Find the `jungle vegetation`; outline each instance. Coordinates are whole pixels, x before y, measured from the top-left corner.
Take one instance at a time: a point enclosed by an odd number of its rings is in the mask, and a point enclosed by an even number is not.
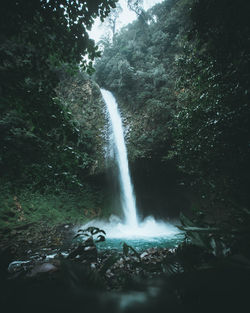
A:
[[[140,1],[128,1],[138,16],[137,20],[125,27],[111,38],[103,38],[98,47],[88,36],[87,31],[99,15],[103,21],[116,5],[116,1],[30,1],[18,0],[1,3],[1,10],[6,13],[1,18],[0,125],[1,151],[0,156],[1,185],[3,198],[3,211],[9,210],[11,200],[4,201],[7,192],[9,200],[17,195],[19,190],[45,193],[77,192],[93,193],[91,206],[98,207],[103,200],[104,147],[105,139],[102,133],[105,123],[98,86],[111,90],[117,98],[122,109],[127,132],[127,139],[130,161],[135,173],[137,168],[160,183],[162,194],[171,184],[170,179],[187,188],[189,192],[195,194],[196,201],[192,207],[197,211],[222,212],[223,217],[234,212],[249,213],[249,75],[250,45],[248,16],[249,4],[242,0],[237,4],[233,1],[169,0],[156,5],[146,12],[140,6]]]
[[[204,1],[170,0],[156,5],[133,22],[114,35],[113,40],[104,37],[101,43],[104,49],[102,57],[96,61],[94,76],[99,85],[112,90],[120,102],[131,127],[127,136],[131,159],[155,159],[162,165],[174,162],[178,169],[187,175],[185,183],[198,192],[202,208],[211,210],[222,209],[224,213],[230,208],[246,209],[249,205],[249,119],[250,115],[249,100],[249,92],[250,28],[247,13],[250,9],[249,2],[241,1],[237,4],[233,1]]]
[[[77,117],[72,117],[72,110],[66,100],[62,101],[66,94],[61,92],[61,87],[67,79],[68,85],[77,74],[76,82],[82,76],[82,83],[86,84],[86,74],[93,72],[92,62],[95,57],[100,56],[100,52],[93,40],[89,38],[87,30],[91,28],[95,18],[99,17],[103,20],[114,6],[116,1],[111,0],[103,1],[97,0],[79,1],[11,0],[7,2],[1,2],[0,43],[0,139],[1,207],[1,212],[15,208],[13,197],[31,199],[24,207],[28,208],[35,204],[36,192],[44,194],[44,201],[51,210],[50,198],[56,193],[59,198],[65,189],[69,192],[76,193],[83,191],[82,199],[85,203],[86,194],[92,190],[86,180],[96,163],[95,154],[96,148],[95,131],[90,129],[86,123],[79,124]],[[57,204],[52,205],[52,209],[56,207],[59,216],[61,202],[63,207],[64,199]],[[86,106],[92,107],[90,103],[84,97]],[[93,202],[86,201],[85,205],[92,206]],[[47,193],[52,194],[46,201]],[[76,211],[76,215],[80,218],[80,214]]]
[[[141,312],[162,311],[163,307],[176,312],[234,312],[248,302],[250,255],[249,245],[250,235],[249,181],[250,75],[250,25],[249,21],[250,3],[245,0],[166,0],[145,12],[142,8],[140,0],[127,0],[128,4],[137,15],[138,19],[118,32],[112,27],[113,38],[104,37],[98,46],[89,37],[87,31],[93,24],[95,18],[105,19],[117,4],[117,0],[9,0],[1,2],[0,41],[0,270],[4,304],[10,309],[20,310],[26,306],[32,311],[53,309],[68,313],[74,308],[117,312],[117,303],[135,294],[145,297],[140,306],[126,307],[118,312]],[[154,207],[146,197],[151,209],[150,214],[157,213],[155,192],[176,198],[175,209],[186,211],[185,203],[181,199],[178,187],[190,195],[192,215],[180,214],[180,227],[185,233],[185,240],[175,249],[149,249],[140,254],[131,246],[123,242],[123,251],[117,254],[109,249],[99,254],[92,235],[99,235],[99,241],[105,241],[105,231],[94,227],[79,230],[72,245],[72,230],[76,224],[100,216],[110,216],[106,186],[104,162],[105,128],[106,123],[99,86],[112,91],[119,102],[126,131],[130,164],[135,180],[135,188],[153,199]],[[46,254],[52,253],[53,248],[58,253],[52,261],[47,261]],[[24,254],[30,260],[19,263],[12,262]],[[125,293],[107,293],[111,290],[125,290]],[[60,252],[65,251],[66,242],[68,255],[65,259]],[[157,278],[152,286],[147,278]],[[79,237],[84,237],[84,242],[78,242]],[[39,250],[34,257],[30,254]]]

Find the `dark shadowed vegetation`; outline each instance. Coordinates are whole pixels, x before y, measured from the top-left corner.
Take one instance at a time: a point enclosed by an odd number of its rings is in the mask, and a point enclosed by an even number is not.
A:
[[[166,0],[145,12],[141,0],[127,0],[130,7],[139,18],[117,33],[114,23],[112,29],[113,38],[105,37],[97,46],[87,33],[97,16],[104,20],[108,15],[111,23],[117,17],[109,15],[111,9],[116,7],[116,0],[78,0],[10,0],[1,3],[0,43],[0,270],[1,306],[8,307],[7,311],[78,312],[148,312],[165,310],[171,312],[242,312],[244,307],[249,305],[248,297],[250,277],[250,208],[249,190],[250,108],[249,104],[250,84],[250,2],[242,0]],[[150,214],[162,217],[178,217],[185,238],[177,248],[152,248],[140,251],[123,241],[121,251],[99,249],[106,236],[105,231],[94,226],[78,230],[75,226],[95,218],[108,217],[113,213],[111,202],[118,188],[112,172],[112,163],[108,164],[108,176],[105,160],[107,124],[99,86],[112,91],[119,103],[125,127],[129,158],[141,216]]]

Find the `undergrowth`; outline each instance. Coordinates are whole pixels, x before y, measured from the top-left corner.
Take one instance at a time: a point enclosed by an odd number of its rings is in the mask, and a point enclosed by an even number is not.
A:
[[[0,228],[10,228],[23,225],[22,224],[41,222],[41,221],[49,223],[51,225],[63,223],[81,223],[97,217],[106,217],[108,210],[104,208],[105,206],[105,200],[103,194],[99,191],[93,190],[89,186],[77,192],[70,192],[59,188],[47,187],[42,191],[32,190],[32,188],[27,188],[16,190],[12,190],[5,186],[0,188]]]

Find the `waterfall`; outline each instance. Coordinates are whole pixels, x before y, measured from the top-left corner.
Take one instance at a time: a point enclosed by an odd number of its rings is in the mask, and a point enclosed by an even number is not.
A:
[[[125,224],[129,226],[137,228],[138,226],[136,203],[128,165],[127,152],[124,138],[124,134],[121,117],[118,108],[117,103],[111,92],[101,89],[101,93],[106,104],[109,115],[110,122],[112,133],[113,144],[115,151],[115,156],[117,163],[119,171],[119,178],[121,193],[122,203],[122,207],[125,219]]]
[[[158,238],[171,238],[180,232],[176,227],[167,222],[156,220],[151,216],[149,216],[142,221],[139,221],[137,217],[136,203],[129,171],[126,146],[125,144],[123,128],[121,119],[116,101],[112,94],[107,90],[101,89],[101,93],[106,104],[109,117],[112,134],[112,144],[114,149],[116,162],[118,166],[120,187],[121,193],[122,207],[124,214],[125,220],[122,222],[117,216],[111,215],[108,223],[101,220],[93,220],[82,226],[85,228],[95,225],[95,226],[105,230],[109,240],[123,238],[134,240],[140,239],[140,243],[147,240],[152,241],[161,239]]]

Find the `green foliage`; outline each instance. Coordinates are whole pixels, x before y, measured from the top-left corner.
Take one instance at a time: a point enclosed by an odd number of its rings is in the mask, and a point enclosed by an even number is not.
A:
[[[89,220],[89,210],[95,210],[99,209],[103,202],[103,197],[102,193],[87,185],[76,191],[65,191],[65,189],[59,186],[55,187],[50,187],[44,188],[43,192],[26,188],[26,189],[18,187],[17,190],[10,191],[13,186],[7,185],[1,188],[0,205],[0,229],[10,228],[24,224],[40,222],[42,221],[52,225],[63,223],[83,223]]]
[[[92,163],[91,152],[88,146],[89,134],[84,134],[80,145],[78,145],[80,138],[77,128],[72,125],[72,119],[67,108],[56,97],[55,88],[65,75],[69,76],[78,71],[80,61],[82,70],[92,71],[92,61],[99,53],[94,41],[89,39],[87,32],[98,15],[103,20],[110,11],[110,7],[115,7],[116,0],[100,1],[68,1],[13,0],[6,2],[1,2],[1,12],[3,12],[0,24],[1,39],[0,48],[0,131],[1,135],[0,168],[4,181],[11,180],[17,184],[32,182],[38,186],[64,181],[66,185],[80,185],[79,176],[85,175]],[[88,65],[83,58],[84,54],[91,60]]]
[[[102,57],[95,62],[95,78],[99,85],[114,92],[127,118],[126,122],[130,125],[127,137],[128,141],[128,147],[130,155],[137,158],[146,157],[161,156],[163,150],[168,149],[171,142],[170,125],[171,120],[175,111],[176,101],[176,96],[174,88],[175,81],[175,77],[173,65],[176,54],[180,53],[179,40],[177,34],[180,30],[179,24],[183,21],[182,28],[184,28],[184,22],[185,18],[182,7],[178,10],[179,6],[177,1],[169,1],[157,5],[143,15],[145,16],[123,28],[119,34],[115,36],[112,43],[104,42],[104,51]],[[135,1],[134,5],[138,8],[139,2]]]
[[[173,127],[174,143],[172,150],[177,157],[181,169],[194,176],[193,183],[200,191],[203,198],[208,200],[214,206],[249,206],[249,197],[247,189],[249,185],[249,136],[250,132],[249,123],[250,118],[249,99],[249,53],[250,49],[248,37],[249,33],[249,25],[246,13],[249,9],[249,3],[242,1],[240,6],[232,1],[196,1],[191,9],[192,27],[189,32],[189,41],[184,42],[185,46],[183,55],[177,59],[177,69],[179,74],[178,85],[178,112],[174,119]]]
[[[126,117],[128,149],[131,158],[157,159],[167,163],[171,159],[178,164],[178,168],[190,177],[187,181],[193,191],[198,192],[203,207],[213,209],[244,208],[249,207],[249,149],[250,123],[249,88],[250,81],[249,70],[250,51],[249,40],[249,23],[247,14],[250,8],[250,3],[242,0],[238,5],[232,0],[214,1],[170,0],[156,5],[147,12],[144,20],[140,19],[122,29],[110,44],[106,43],[102,58],[96,62],[95,78],[100,85],[114,92]]]
[[[75,149],[84,151],[88,157],[88,164],[83,164],[82,169],[86,167],[90,168],[91,174],[94,174],[97,170],[102,168],[104,163],[104,156],[103,149],[105,145],[105,142],[102,130],[104,130],[106,122],[103,107],[103,101],[98,86],[91,80],[89,76],[82,72],[79,72],[72,77],[69,75],[65,75],[64,79],[61,81],[56,90],[57,94],[57,100],[64,106],[71,121],[72,125],[78,134]]]
[[[219,224],[200,220],[191,220],[182,214],[180,216],[180,220],[183,225],[178,227],[185,232],[186,238],[191,245],[198,247],[207,253],[219,258],[223,258],[234,255],[242,254],[249,258],[250,252],[248,243],[250,234],[249,230],[250,220],[250,212],[247,210],[231,210],[231,219],[230,219]]]
[[[91,239],[94,243],[94,238],[96,242],[103,241],[105,241],[105,237],[106,233],[105,231],[96,227],[91,226],[85,229],[79,229],[77,234],[74,237],[74,238],[83,237],[87,240]],[[87,237],[88,239],[85,238]]]
[[[131,250],[136,257],[140,260],[140,255],[132,246],[128,245],[124,242],[123,245],[123,254],[126,258],[129,254],[129,250]]]

